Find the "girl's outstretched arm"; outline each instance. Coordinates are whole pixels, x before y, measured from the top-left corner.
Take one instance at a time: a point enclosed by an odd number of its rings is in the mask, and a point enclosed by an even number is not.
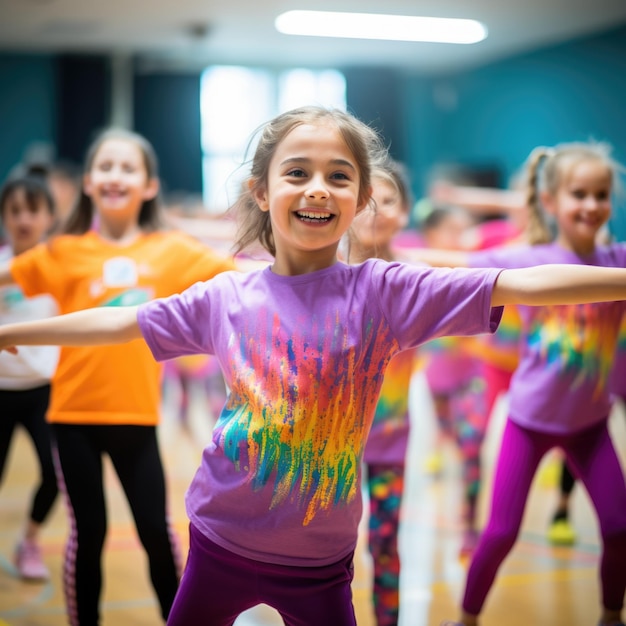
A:
[[[77,346],[115,344],[127,342],[142,337],[137,320],[137,307],[98,307],[45,319],[28,322],[11,324],[0,326],[0,351],[5,350],[15,353],[18,345],[44,345]]]
[[[515,216],[528,211],[526,196],[523,191],[492,188],[457,185],[446,183],[435,183],[429,194],[430,198],[436,202],[463,207],[478,215],[495,215],[504,213]]]
[[[626,300],[626,269],[580,265],[555,264],[551,265],[541,265],[527,268],[503,270],[499,276],[492,294],[492,306],[512,304],[521,304],[535,306],[558,304],[573,304],[594,302]]]

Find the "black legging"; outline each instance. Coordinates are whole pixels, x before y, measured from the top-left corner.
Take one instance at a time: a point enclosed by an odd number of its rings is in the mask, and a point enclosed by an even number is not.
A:
[[[49,515],[58,493],[57,481],[53,462],[51,430],[45,419],[50,393],[50,384],[27,390],[0,390],[0,483],[2,479],[15,427],[21,425],[27,431],[34,445],[39,462],[40,478],[32,498],[29,516],[32,521],[41,525]]]
[[[103,454],[109,456],[116,471],[132,512],[140,540],[148,556],[151,581],[158,597],[162,616],[166,619],[177,590],[181,570],[180,553],[167,519],[165,481],[158,447],[155,427],[126,425],[83,425],[53,424],[69,509],[70,534],[66,548],[64,572],[64,583],[69,621],[72,626],[96,626],[99,621],[99,604],[102,582],[101,560],[107,525],[103,476]]]

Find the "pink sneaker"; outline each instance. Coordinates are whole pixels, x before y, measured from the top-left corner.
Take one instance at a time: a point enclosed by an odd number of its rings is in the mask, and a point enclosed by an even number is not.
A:
[[[34,541],[25,540],[16,546],[14,561],[21,578],[28,581],[45,581],[49,579],[49,571],[43,561],[40,548]]]

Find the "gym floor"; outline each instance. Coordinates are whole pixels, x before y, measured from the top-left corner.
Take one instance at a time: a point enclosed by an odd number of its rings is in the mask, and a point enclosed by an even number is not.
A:
[[[544,537],[556,499],[558,455],[553,454],[545,458],[531,491],[520,538],[502,567],[486,603],[482,626],[594,626],[599,617],[598,565],[599,545],[596,519],[584,489],[575,488],[572,517],[579,539],[573,547],[553,548]],[[458,618],[458,607],[464,584],[466,565],[457,559],[461,536],[459,523],[460,493],[457,461],[453,447],[444,449],[444,469],[437,478],[426,474],[422,466],[434,439],[434,420],[422,379],[417,374],[411,391],[414,420],[410,444],[407,484],[400,541],[403,558],[400,626],[437,626],[444,620]],[[59,626],[67,624],[61,581],[63,549],[67,530],[64,506],[59,499],[41,537],[45,560],[51,571],[51,580],[41,585],[19,581],[12,563],[12,552],[24,519],[27,504],[36,478],[36,460],[27,437],[20,431],[15,436],[0,495],[0,626]],[[109,513],[109,530],[104,559],[105,585],[101,602],[103,626],[150,626],[161,623],[147,574],[144,554],[138,542],[129,509],[109,463],[105,464]],[[167,476],[172,520],[186,552],[188,527],[182,498],[199,461],[203,442],[207,440],[211,426],[196,394],[189,424],[184,429],[174,416],[175,391],[166,397],[160,436]],[[365,547],[365,527],[362,523],[355,563],[354,600],[359,626],[374,626],[371,608],[370,584],[371,566]],[[481,503],[481,521],[489,504],[490,478],[506,411],[506,399],[502,398],[495,409],[483,453],[486,478]],[[271,608],[261,606],[240,616],[236,626],[275,626],[283,623]],[[619,405],[611,416],[610,426],[623,461],[626,457],[626,415]]]

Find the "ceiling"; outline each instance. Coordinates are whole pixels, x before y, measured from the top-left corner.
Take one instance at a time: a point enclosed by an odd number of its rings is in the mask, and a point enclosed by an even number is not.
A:
[[[281,66],[342,67],[354,65],[395,66],[418,72],[433,73],[465,68],[626,24],[626,0],[353,0],[311,0],[307,3],[283,0],[18,0],[0,0],[0,50],[30,52],[112,52],[121,56],[136,53],[173,68],[201,67],[211,63]],[[287,36],[274,31],[273,20],[279,13],[293,9],[311,9],[472,18],[485,23],[490,33],[485,41],[471,45],[460,45],[373,41]]]

